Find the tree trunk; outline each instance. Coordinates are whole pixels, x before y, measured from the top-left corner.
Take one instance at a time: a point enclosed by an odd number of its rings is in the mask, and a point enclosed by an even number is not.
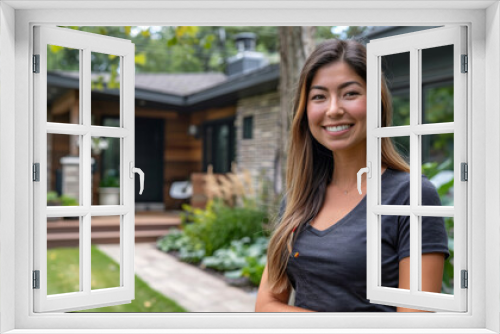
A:
[[[280,132],[278,148],[276,154],[276,163],[274,189],[276,195],[280,194],[285,190],[286,182],[286,163],[289,131],[293,114],[293,104],[301,70],[307,57],[314,50],[315,44],[314,37],[315,31],[315,27],[297,27],[279,27],[280,53],[280,85],[279,89],[280,95],[280,111],[279,124]]]

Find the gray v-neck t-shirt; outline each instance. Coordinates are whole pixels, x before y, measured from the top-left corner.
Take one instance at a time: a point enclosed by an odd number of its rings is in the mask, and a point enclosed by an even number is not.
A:
[[[321,231],[314,228],[308,222],[300,229],[288,262],[287,274],[296,292],[295,306],[317,311],[332,312],[396,312],[395,307],[370,303],[366,298],[366,196],[355,208],[331,227]],[[409,256],[410,240],[409,216],[382,216],[382,286],[398,288],[399,279],[399,260]],[[383,205],[409,205],[409,173],[388,169],[381,176]],[[423,217],[422,222],[422,253],[440,252],[449,257],[448,240],[443,217]],[[436,189],[426,177],[422,175],[422,193],[423,205],[441,205]]]

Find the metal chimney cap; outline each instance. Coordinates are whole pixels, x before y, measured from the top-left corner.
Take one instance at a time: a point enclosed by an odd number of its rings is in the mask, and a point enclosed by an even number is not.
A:
[[[244,33],[239,33],[235,35],[235,40],[246,39],[253,39],[255,40],[257,36],[255,33],[249,32],[242,32]]]

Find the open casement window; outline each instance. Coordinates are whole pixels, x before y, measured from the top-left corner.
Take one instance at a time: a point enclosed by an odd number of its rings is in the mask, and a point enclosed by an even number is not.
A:
[[[41,26],[34,29],[34,116],[34,192],[34,312],[61,312],[99,307],[109,305],[128,303],[134,298],[134,187],[134,45],[129,41],[61,28]],[[95,285],[93,277],[92,244],[94,233],[99,227],[99,221],[115,219],[120,242],[121,260],[118,267],[108,269],[120,272],[116,280],[104,286]],[[76,225],[76,264],[68,264],[68,270],[73,270],[79,277],[79,285],[54,288],[66,273],[53,273],[50,266],[48,256],[48,229],[71,223]],[[99,186],[99,182],[93,182],[99,173],[94,165],[97,156],[96,149],[102,150],[112,146],[116,162],[115,169],[106,176],[114,178],[114,187],[119,190],[118,201],[112,205],[98,205],[92,188]],[[120,120],[114,126],[95,125],[92,94],[98,94],[100,90],[109,90],[119,96],[120,108],[116,112]],[[67,76],[79,76],[79,86],[61,96],[54,97],[54,92],[47,91],[47,71],[60,68],[57,53],[72,55],[63,59],[73,59],[73,67],[66,65],[65,70],[60,72],[62,81]],[[56,169],[62,170],[62,196],[70,194],[76,200],[69,207],[59,204],[48,206],[48,191],[53,189],[57,176]],[[51,108],[50,100],[55,98],[64,99],[72,94],[76,97],[68,107],[71,111],[68,118],[61,117],[62,112]],[[115,62],[110,74],[96,75],[95,71],[100,69],[94,62],[101,57]]]
[[[368,96],[367,117],[367,161],[370,171],[367,180],[367,298],[374,303],[433,311],[454,311],[463,312],[467,310],[467,289],[463,285],[467,267],[466,257],[467,241],[466,231],[467,191],[467,144],[466,121],[467,98],[466,27],[451,26],[371,41],[367,47],[368,72],[367,77]],[[383,216],[397,216],[405,221],[409,231],[410,284],[409,289],[386,287],[383,281],[384,221]],[[407,156],[410,167],[409,200],[399,205],[384,205],[381,187],[381,147],[383,138],[387,138],[394,143],[395,148]],[[429,248],[429,240],[439,224],[446,225],[450,254],[445,273],[450,286],[439,293],[426,291],[422,286],[422,258]],[[448,168],[439,168],[439,180],[448,177],[443,188],[432,182],[436,188],[447,189],[452,201],[442,201],[441,205],[428,203],[429,180],[422,177],[423,167],[433,154],[433,148],[443,144],[448,147],[447,160]],[[388,79],[394,106],[392,124],[382,124],[382,78],[385,74]],[[398,95],[391,89],[398,84],[404,89],[406,81],[406,93]],[[444,108],[448,110],[448,116],[435,118],[436,113],[445,114]],[[443,57],[448,57],[448,62],[442,61]],[[445,63],[452,64],[446,70]],[[441,160],[440,167],[447,164]],[[440,87],[439,82],[447,84]]]

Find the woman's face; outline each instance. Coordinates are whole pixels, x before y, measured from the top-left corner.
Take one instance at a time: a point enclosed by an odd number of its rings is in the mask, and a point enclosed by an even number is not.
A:
[[[331,151],[354,150],[366,145],[366,82],[360,77],[345,62],[336,62],[320,68],[314,76],[307,98],[307,115],[309,128],[313,136],[318,142]]]

